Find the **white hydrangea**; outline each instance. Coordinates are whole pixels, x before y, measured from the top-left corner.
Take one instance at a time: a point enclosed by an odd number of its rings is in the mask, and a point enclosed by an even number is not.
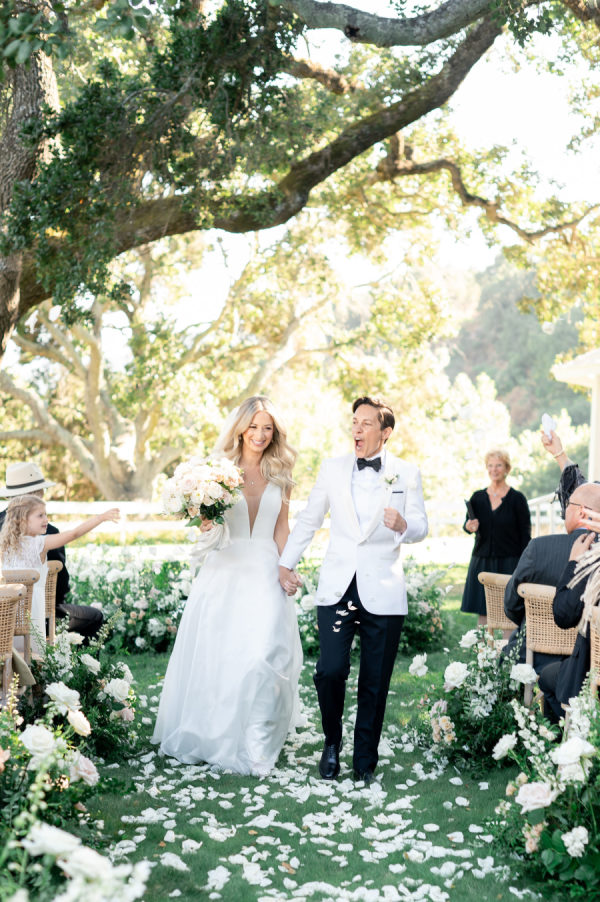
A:
[[[589,841],[589,836],[588,831],[584,826],[579,826],[565,833],[561,837],[568,853],[571,857],[578,858],[584,856],[585,848]]]

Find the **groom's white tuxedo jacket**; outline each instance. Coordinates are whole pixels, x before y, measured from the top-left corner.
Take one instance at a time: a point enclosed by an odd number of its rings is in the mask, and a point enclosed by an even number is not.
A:
[[[295,567],[316,531],[321,527],[328,510],[330,514],[330,540],[321,570],[316,600],[318,605],[332,605],[341,598],[356,573],[360,601],[369,612],[384,615],[407,614],[406,586],[401,559],[401,544],[422,541],[428,529],[419,469],[386,451],[384,466],[373,483],[372,517],[362,530],[352,497],[352,480],[356,457],[352,454],[324,461],[306,506],[299,515],[281,556],[280,563],[291,570]],[[395,507],[407,522],[407,529],[401,534],[392,531],[383,524],[384,507]]]

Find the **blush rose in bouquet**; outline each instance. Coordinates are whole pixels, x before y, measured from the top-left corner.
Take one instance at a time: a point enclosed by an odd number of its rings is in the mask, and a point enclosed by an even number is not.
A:
[[[212,461],[197,455],[178,465],[172,478],[168,479],[163,487],[162,500],[164,513],[175,514],[183,518],[189,518],[187,526],[201,526],[207,522],[222,524],[225,511],[236,503],[240,494],[240,488],[243,483],[243,474],[239,467],[226,458]]]

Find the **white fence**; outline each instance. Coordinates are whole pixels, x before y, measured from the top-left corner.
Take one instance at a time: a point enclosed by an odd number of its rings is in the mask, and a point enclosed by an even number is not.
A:
[[[63,529],[74,522],[78,522],[114,506],[118,506],[121,513],[120,523],[102,523],[101,532],[118,534],[121,543],[126,544],[128,536],[134,533],[143,533],[151,536],[160,533],[172,533],[174,542],[185,541],[186,529],[182,520],[175,520],[162,515],[160,503],[138,502],[69,502],[47,501],[47,510],[51,520],[59,529]],[[444,539],[451,544],[453,540],[472,545],[472,540],[461,531],[465,515],[464,503],[455,501],[433,501],[426,503],[430,527],[429,539]],[[553,501],[554,496],[550,494],[533,499],[529,502],[532,518],[532,532],[534,536],[564,531],[558,503]],[[291,503],[291,522],[304,505],[305,500],[296,500]],[[330,524],[326,521],[322,529],[328,530]]]

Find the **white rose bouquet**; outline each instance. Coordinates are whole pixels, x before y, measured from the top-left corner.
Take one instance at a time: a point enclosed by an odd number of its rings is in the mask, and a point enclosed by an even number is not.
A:
[[[219,524],[223,524],[223,514],[238,500],[243,479],[242,471],[226,458],[213,461],[195,456],[177,466],[174,476],[166,481],[162,496],[163,508],[166,513],[178,515],[183,518],[189,518],[188,526],[200,526],[206,520]]]

